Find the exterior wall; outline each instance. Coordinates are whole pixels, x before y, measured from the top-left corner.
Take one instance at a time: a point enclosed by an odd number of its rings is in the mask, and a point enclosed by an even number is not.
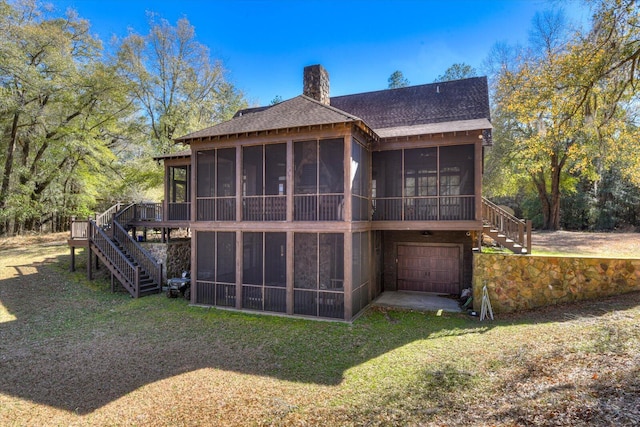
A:
[[[458,244],[462,246],[462,260],[461,289],[471,286],[472,281],[473,267],[473,258],[472,254],[473,240],[471,236],[467,236],[467,232],[455,231],[433,231],[427,236],[423,235],[421,231],[386,231],[382,232],[383,266],[382,278],[384,291],[397,291],[397,270],[396,261],[397,255],[396,250],[398,243],[417,243],[436,246],[439,244]]]
[[[493,312],[510,312],[544,306],[575,301],[593,299],[640,290],[640,259],[618,259],[526,256],[497,254],[478,254],[474,255],[473,267],[474,271],[474,309],[479,311],[481,307],[482,288],[486,284]]]
[[[166,243],[152,243],[146,242],[141,244],[157,261],[162,263],[163,267],[163,283],[169,278],[180,277],[183,271],[190,271],[190,239],[176,240]]]
[[[191,257],[191,248],[190,239],[184,239],[186,240],[172,241],[166,245],[167,257],[165,265],[166,266],[165,271],[168,278],[181,277],[182,271],[190,271]]]
[[[287,257],[286,314],[296,314],[296,292],[294,261],[296,255],[301,256],[295,250],[294,239],[295,233],[344,233],[344,320],[351,320],[363,307],[383,290],[396,290],[396,248],[398,243],[416,243],[434,245],[457,245],[461,251],[461,267],[460,288],[470,287],[472,275],[472,249],[474,242],[467,232],[481,230],[480,209],[475,209],[475,218],[455,221],[370,221],[370,211],[364,215],[354,214],[352,192],[352,163],[353,137],[364,143],[362,156],[367,156],[366,163],[370,165],[369,137],[350,125],[320,126],[293,132],[272,133],[266,132],[254,135],[240,135],[218,140],[205,140],[191,143],[192,153],[206,150],[235,149],[235,213],[227,219],[209,220],[198,220],[197,201],[197,185],[198,169],[197,156],[191,157],[191,191],[192,199],[190,228],[196,237],[192,244],[192,298],[192,303],[209,304],[211,300],[198,299],[200,291],[203,296],[206,290],[199,291],[199,282],[208,282],[198,277],[197,237],[209,232],[222,233],[236,233],[235,260],[235,279],[223,285],[229,290],[234,289],[234,303],[221,304],[243,310],[243,291],[242,276],[243,264],[242,235],[248,232],[287,232]],[[344,138],[344,207],[339,219],[322,221],[295,221],[295,144],[301,141],[335,139]],[[243,220],[243,175],[243,147],[254,145],[286,143],[286,219],[278,221]],[[382,150],[410,148],[415,146],[432,147],[444,145],[474,144],[474,157],[476,164],[474,170],[473,195],[480,195],[479,166],[481,144],[476,134],[466,134],[385,143]],[[367,253],[370,270],[354,272],[353,256],[359,254],[352,247],[352,233],[373,231],[380,230],[370,234]],[[354,288],[352,281],[355,274],[356,278],[368,277],[375,279],[367,284],[365,290]],[[371,168],[362,173],[371,182]],[[430,235],[422,236],[422,230],[431,230]],[[327,274],[319,265],[319,274],[323,276]],[[324,298],[323,292],[318,288],[319,298]],[[319,317],[335,317],[331,315],[319,314]],[[371,208],[367,193],[366,206]],[[477,196],[476,205],[481,200]],[[327,258],[323,252],[321,258]]]

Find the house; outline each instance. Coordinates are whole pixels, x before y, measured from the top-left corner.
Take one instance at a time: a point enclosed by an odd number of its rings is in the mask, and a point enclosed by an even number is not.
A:
[[[483,216],[501,216],[483,200],[481,188],[484,148],[492,142],[487,80],[480,77],[335,97],[329,97],[329,75],[321,65],[304,68],[303,94],[275,105],[239,111],[232,120],[180,137],[175,141],[188,145],[191,151],[160,157],[165,165],[165,199],[159,224],[165,228],[188,226],[191,231],[191,300],[192,304],[352,321],[380,292],[396,290],[456,294],[472,283],[472,250],[478,247],[484,228]],[[127,216],[128,227],[141,225],[139,212]]]
[[[481,186],[483,147],[490,142],[491,129],[487,82],[484,77],[330,98],[328,72],[320,65],[305,67],[302,95],[269,107],[239,111],[232,120],[176,139],[191,147],[191,176],[192,288],[192,303],[197,304],[351,320],[383,290],[402,290],[456,294],[471,282],[472,237],[482,230]],[[168,195],[171,204],[175,178],[175,167],[169,168]]]

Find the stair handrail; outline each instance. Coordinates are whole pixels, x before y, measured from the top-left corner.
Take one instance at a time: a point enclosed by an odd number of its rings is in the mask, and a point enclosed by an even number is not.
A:
[[[531,251],[531,241],[532,225],[530,220],[524,220],[516,217],[502,208],[487,199],[483,196],[482,203],[483,219],[507,237],[523,246],[530,255]]]
[[[89,219],[88,224],[89,231],[88,235],[90,249],[92,245],[97,248],[100,252],[109,262],[114,270],[115,275],[125,288],[135,297],[139,297],[139,285],[140,267],[133,264],[120,250],[103,229],[99,226],[95,220]]]
[[[87,238],[87,231],[88,221],[76,218],[75,216],[71,216],[70,235],[70,239],[81,239],[83,240]],[[104,230],[109,225],[114,212],[118,212],[124,203],[118,202],[100,214],[96,214],[94,219],[98,226],[102,227]]]
[[[113,224],[113,235],[115,240],[117,241],[154,281],[158,286],[162,286],[162,264],[156,261],[156,259],[131,236],[114,215]]]
[[[112,206],[102,213],[96,216],[96,222],[98,226],[104,227],[110,224],[113,214],[118,212],[124,204],[122,202],[118,202]]]
[[[131,220],[135,219],[136,203],[131,203],[123,208],[117,211],[110,219],[119,222],[120,224],[127,225]]]

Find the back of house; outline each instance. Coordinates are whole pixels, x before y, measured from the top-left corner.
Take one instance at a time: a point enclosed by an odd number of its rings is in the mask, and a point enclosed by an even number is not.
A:
[[[491,140],[487,79],[482,77],[335,97],[330,97],[328,72],[318,64],[304,69],[303,94],[275,105],[240,111],[229,121],[183,136],[175,141],[190,145],[190,157],[183,154],[165,157],[167,205],[175,207],[167,215],[187,216],[192,235],[191,252],[192,289],[190,298],[193,304],[325,318],[352,320],[382,291],[407,291],[457,294],[471,283],[472,250],[482,230],[481,187],[483,149]]]

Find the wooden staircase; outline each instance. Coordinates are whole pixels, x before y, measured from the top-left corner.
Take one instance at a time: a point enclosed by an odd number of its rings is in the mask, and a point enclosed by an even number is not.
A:
[[[119,219],[123,213],[135,206],[133,204],[123,209],[118,208],[111,212],[111,220],[108,222],[104,220],[102,215],[93,220],[89,220],[87,224],[87,237],[89,253],[94,255],[105,265],[112,275],[112,290],[114,286],[114,279],[120,282],[125,289],[135,298],[160,292],[162,281],[162,266],[127,232],[126,225],[121,224]],[[92,279],[91,260],[88,264],[88,277]]]
[[[482,209],[484,225],[482,233],[490,237],[500,245],[505,248],[516,254],[531,254],[531,221],[518,219],[510,213],[486,199],[482,199]]]

